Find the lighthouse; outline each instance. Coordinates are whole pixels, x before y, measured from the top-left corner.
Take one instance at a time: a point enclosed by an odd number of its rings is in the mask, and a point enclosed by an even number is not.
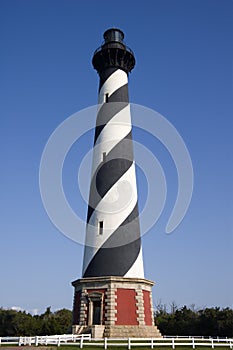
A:
[[[128,76],[135,65],[135,58],[131,49],[127,47],[124,41],[124,34],[120,29],[110,28],[104,34],[104,43],[94,53],[92,61],[94,69],[98,72],[99,80],[98,106],[94,138],[92,167],[86,225],[86,236],[84,253],[82,278],[72,282],[74,289],[73,324],[73,333],[90,332],[93,337],[157,337],[161,336],[157,328],[154,324],[152,294],[151,290],[154,283],[144,278],[144,272],[140,228],[136,176],[132,137],[132,127],[128,89]]]

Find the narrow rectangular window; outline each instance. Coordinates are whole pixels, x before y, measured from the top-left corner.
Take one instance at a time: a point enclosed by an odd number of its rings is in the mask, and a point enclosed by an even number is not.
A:
[[[107,92],[105,95],[105,102],[108,103],[109,98],[109,94]]]
[[[98,226],[99,235],[102,235],[103,233],[103,221],[99,221],[99,228]]]
[[[106,160],[106,152],[103,152],[103,162],[107,161]]]

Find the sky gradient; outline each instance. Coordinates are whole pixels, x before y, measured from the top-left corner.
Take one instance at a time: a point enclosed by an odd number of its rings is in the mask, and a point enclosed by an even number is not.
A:
[[[2,53],[0,58],[1,172],[1,196],[0,307],[18,306],[31,312],[35,309],[42,313],[48,305],[54,310],[65,307],[72,309],[73,291],[70,282],[81,276],[83,247],[68,239],[56,229],[47,216],[41,200],[39,186],[39,169],[42,152],[49,137],[56,127],[72,114],[97,103],[98,77],[91,64],[93,52],[102,42],[103,32],[112,26],[124,30],[126,42],[135,53],[136,65],[129,78],[130,101],[154,109],[168,119],[176,128],[185,142],[192,160],[194,172],[194,188],[192,200],[186,216],[177,229],[170,235],[165,235],[165,227],[173,207],[177,191],[177,175],[172,159],[159,141],[135,129],[133,138],[150,149],[159,160],[166,175],[168,190],[165,208],[158,222],[143,238],[143,249],[146,277],[156,282],[153,292],[154,304],[161,302],[168,305],[174,301],[179,306],[195,304],[199,308],[208,306],[233,307],[233,221],[232,110],[232,64],[233,2],[229,0],[161,0],[137,2],[133,1],[119,3],[106,1],[44,0],[1,0],[0,5],[0,30]],[[64,187],[67,198],[73,209],[85,218],[87,206],[77,195],[77,169],[82,158],[92,145],[94,134],[90,132],[71,149],[64,165]],[[146,194],[144,177],[138,169],[139,185],[139,207],[143,207]]]

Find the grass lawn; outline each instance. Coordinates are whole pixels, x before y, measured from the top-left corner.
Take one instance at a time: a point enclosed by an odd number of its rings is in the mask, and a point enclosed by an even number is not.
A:
[[[80,349],[79,345],[75,345],[62,345],[58,347],[54,345],[41,346],[41,345],[37,347],[33,346],[21,346],[22,350],[25,348],[28,350],[40,350],[44,349],[49,350],[76,350]],[[91,346],[85,345],[82,350],[97,350],[104,349],[104,345],[98,346]],[[172,346],[154,346],[154,350],[172,350]],[[108,346],[108,349],[115,350],[119,350],[128,349],[127,345],[123,346],[112,346],[114,347]],[[175,346],[175,350],[191,350],[193,346],[189,345],[191,346]],[[149,346],[143,346],[139,347],[133,346],[132,345],[131,350],[136,350],[151,349],[151,347]],[[197,346],[196,345],[195,350],[212,350],[211,346]],[[1,345],[0,348],[2,347],[14,350],[17,350],[18,346],[16,345],[12,345],[8,344],[10,345]],[[230,347],[225,346],[221,346],[219,350],[230,350]],[[216,350],[217,346],[215,346]]]
[[[90,346],[86,345],[82,348],[85,350],[97,350],[104,349],[104,346]],[[62,346],[61,344],[61,348],[57,347],[57,350],[75,350],[79,349],[79,346]],[[161,350],[172,350],[172,347],[170,346],[154,346],[154,349]],[[126,346],[118,346],[120,347],[115,346],[113,347],[109,346],[106,348],[114,350],[119,350],[128,349],[128,347]],[[175,350],[183,350],[188,349],[186,350],[192,349],[192,348],[191,344],[190,346],[175,346]],[[136,350],[151,349],[151,347],[149,345],[148,347],[144,346],[139,347],[133,346],[132,345],[131,350]],[[194,348],[197,350],[205,350],[205,349],[209,350],[211,349],[212,350],[211,346],[198,346]],[[230,350],[230,347],[221,346],[220,349],[223,350]],[[52,347],[53,350],[56,347]]]

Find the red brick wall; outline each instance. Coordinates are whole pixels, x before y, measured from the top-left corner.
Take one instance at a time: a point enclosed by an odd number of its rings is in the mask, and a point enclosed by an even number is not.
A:
[[[153,325],[151,312],[151,308],[150,293],[149,291],[143,290],[144,307],[145,322],[145,326],[146,325],[150,326]]]
[[[117,306],[117,313],[116,315],[117,319],[115,323],[117,325],[138,325],[136,309],[136,294],[135,290],[131,289],[117,289],[116,296],[117,294],[117,300],[116,298]]]
[[[79,324],[80,307],[80,296],[81,292],[79,291],[80,292],[75,292],[74,298],[73,313],[73,324],[75,325]]]

